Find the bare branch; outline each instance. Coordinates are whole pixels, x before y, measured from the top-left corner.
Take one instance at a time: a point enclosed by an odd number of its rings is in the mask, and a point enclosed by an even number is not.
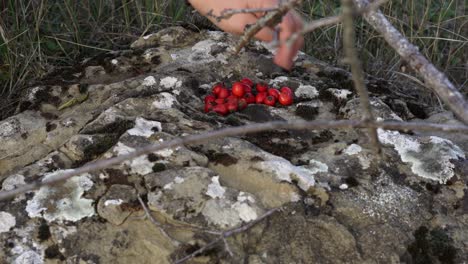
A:
[[[329,26],[334,25],[341,23],[343,19],[343,15],[338,15],[336,16],[332,16],[326,17],[309,22],[304,25],[301,31],[293,33],[290,38],[286,41],[287,45],[291,46],[300,36],[313,31],[321,27]],[[353,16],[357,16],[369,11],[377,9],[380,6],[389,0],[378,0],[373,2],[364,8],[362,8],[353,11]]]
[[[163,225],[156,220],[151,214],[150,210],[149,209],[139,195],[138,196],[138,200],[143,208],[146,215],[153,224],[154,225],[158,228],[165,237],[169,239],[175,244],[177,245],[178,244],[177,240],[176,240],[169,235],[163,228]]]
[[[412,68],[423,78],[426,84],[434,90],[434,91],[447,105],[464,124],[468,124],[468,103],[464,97],[443,73],[441,72],[420,53],[417,47],[410,43],[386,18],[380,10],[369,10],[368,12],[363,14],[364,19],[378,32],[383,35],[384,38],[387,42],[403,59],[407,61]],[[369,0],[353,0],[358,8],[366,8],[369,4]]]
[[[262,17],[258,19],[256,23],[252,25],[247,26],[242,37],[241,38],[237,46],[235,47],[234,54],[238,54],[243,47],[259,32],[262,28],[267,27],[273,28],[282,21],[283,16],[292,9],[300,4],[303,0],[290,0],[284,4],[280,4],[275,10],[268,13]]]
[[[365,86],[363,70],[355,48],[355,36],[353,13],[353,5],[352,0],[342,0],[343,10],[342,12],[344,29],[343,34],[343,39],[346,62],[351,65],[352,78],[356,92],[357,91],[360,101],[360,106],[363,112],[363,120],[374,122],[375,120],[373,115],[368,92]],[[380,145],[376,128],[370,127],[368,131],[370,137],[370,141],[376,153],[381,153]]]
[[[428,131],[457,132],[468,133],[468,126],[462,125],[448,125],[434,124],[422,122],[414,122],[410,123],[406,122],[373,122],[349,120],[340,120],[338,121],[298,121],[290,122],[278,121],[245,125],[246,126],[233,127],[191,135],[164,142],[159,144],[153,144],[137,149],[133,152],[108,159],[94,161],[75,169],[62,172],[48,178],[18,187],[12,190],[0,192],[0,201],[15,197],[15,196],[42,187],[40,186],[49,185],[64,181],[74,176],[106,168],[137,157],[143,155],[164,149],[180,146],[187,144],[200,143],[216,138],[246,134],[278,129],[299,130],[339,129],[362,128],[373,127],[386,129],[407,131],[411,130]]]
[[[226,240],[229,237],[239,233],[244,232],[251,228],[271,215],[276,212],[280,210],[280,208],[275,208],[268,211],[264,214],[256,219],[249,222],[239,227],[228,230],[224,232],[216,239],[212,241],[203,247],[188,255],[183,258],[176,261],[175,264],[179,264],[184,262],[198,255],[211,248],[215,245],[221,241],[224,241],[226,249],[231,256],[234,254],[230,250]]]
[[[218,23],[219,22],[224,19],[227,19],[231,17],[236,14],[247,13],[262,13],[274,11],[278,9],[279,5],[278,6],[265,8],[259,8],[231,9],[227,9],[223,10],[219,16],[214,15],[212,11],[208,12],[207,17],[212,17],[216,19]]]

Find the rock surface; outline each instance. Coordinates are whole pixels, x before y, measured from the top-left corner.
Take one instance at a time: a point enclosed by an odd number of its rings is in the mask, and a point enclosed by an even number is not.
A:
[[[414,132],[410,134],[379,130],[379,138],[383,145],[382,158],[375,156],[363,130],[322,130],[294,131],[278,130],[213,140],[209,142],[162,150],[98,171],[72,178],[61,185],[47,186],[0,203],[0,263],[170,263],[191,253],[217,237],[206,231],[229,229],[258,218],[270,208],[284,208],[242,234],[227,239],[232,257],[222,243],[190,261],[195,263],[461,263],[468,259],[468,184],[467,135]],[[118,156],[147,145],[163,142],[182,136],[225,127],[277,120],[323,120],[356,119],[362,116],[356,94],[352,88],[349,73],[300,54],[292,71],[286,73],[271,63],[272,55],[259,43],[250,44],[237,58],[229,55],[237,40],[222,32],[194,32],[178,26],[142,38],[132,44],[133,50],[114,52],[83,62],[82,69],[69,77],[72,84],[57,84],[32,87],[22,101],[19,114],[0,121],[0,179],[3,191],[50,177],[58,172],[75,168],[91,161]],[[203,113],[202,99],[216,82],[238,80],[243,76],[275,86],[289,85],[295,93],[296,101],[292,106],[275,108],[255,105],[226,117]],[[391,88],[374,89],[371,102],[377,117],[386,120],[417,120],[411,110],[400,95],[392,94]],[[431,122],[453,124],[457,122],[448,112],[429,115]],[[147,217],[137,198],[142,198],[162,227],[154,226]],[[59,105],[87,92],[89,97],[82,102],[59,110]],[[433,110],[425,106],[424,112],[429,113]]]

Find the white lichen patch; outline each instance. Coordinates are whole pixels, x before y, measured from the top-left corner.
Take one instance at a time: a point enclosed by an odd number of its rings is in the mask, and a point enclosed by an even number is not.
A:
[[[0,122],[0,138],[3,137],[9,137],[13,135],[18,131],[20,130],[20,126],[19,121],[15,118],[10,118]]]
[[[146,155],[142,156],[140,156],[131,160],[130,163],[130,169],[132,173],[140,175],[145,175],[150,173],[153,172],[152,167],[153,167],[153,163],[149,161]]]
[[[158,109],[168,109],[173,107],[173,106],[175,102],[176,104],[177,100],[172,94],[166,92],[162,92],[164,93],[161,93],[156,96],[156,100],[152,102],[152,107]]]
[[[182,81],[181,81],[176,78],[171,76],[167,76],[167,77],[161,79],[160,81],[160,85],[167,89],[173,88],[177,88],[181,87],[182,83]]]
[[[239,192],[237,199],[238,202],[244,202],[255,203],[255,198],[251,195],[250,195],[247,193],[240,191],[242,192]]]
[[[248,203],[237,202],[231,207],[235,210],[236,210],[239,216],[242,221],[247,222],[257,219],[258,216],[256,210],[247,204]]]
[[[212,180],[212,181],[208,186],[208,190],[207,188],[206,195],[207,195],[214,199],[215,198],[223,198],[226,191],[226,189],[220,185],[219,180],[219,176],[215,176],[211,178]]]
[[[316,98],[319,94],[316,87],[315,87],[311,85],[306,85],[300,84],[300,85],[294,92],[296,97],[304,99],[311,99]]]
[[[200,51],[205,53],[209,53],[211,50],[212,45],[218,43],[210,39],[205,39],[207,40],[203,40],[197,43],[192,47],[192,51]]]
[[[142,83],[143,86],[151,86],[156,84],[156,80],[153,76],[149,76],[145,78]]]
[[[31,250],[24,252],[13,261],[13,264],[43,264],[44,262],[44,260],[42,256],[36,252]]]
[[[219,41],[223,39],[226,34],[224,32],[220,31],[207,31],[207,33],[209,37],[210,38],[214,40]]]
[[[362,151],[362,147],[356,144],[352,144],[348,146],[344,151],[345,154],[350,155],[355,155],[361,152]]]
[[[104,202],[104,206],[118,206],[122,204],[123,202],[123,200],[121,199],[109,199],[111,200],[107,200]]]
[[[205,204],[203,208],[202,213],[205,218],[209,223],[213,224],[222,228],[231,228],[235,226],[240,224],[242,221],[239,215],[238,211],[232,208],[232,204],[228,200],[224,199],[209,199]]]
[[[306,167],[312,172],[310,173],[315,174],[319,172],[328,172],[328,168],[327,164],[323,163],[319,161],[313,159],[309,161],[309,166]]]
[[[80,197],[84,194],[83,193],[91,188],[93,184],[88,173],[68,179],[62,186],[43,186],[36,192],[33,198],[27,202],[26,210],[30,218],[37,217],[42,217],[49,222],[54,221],[62,221],[66,220],[71,221],[77,221],[85,217],[89,217],[95,214],[94,213],[93,200]],[[65,171],[55,171],[44,176],[43,180],[55,177],[56,174]]]
[[[281,158],[271,160],[258,162],[253,165],[253,167],[262,171],[269,173],[275,177],[280,181],[292,182],[293,180],[297,181],[299,187],[305,191],[308,191],[311,187],[315,185],[315,180],[312,171],[302,167],[295,166],[288,161]]]
[[[118,64],[118,60],[116,59],[112,59],[111,62],[113,65],[117,65]]]
[[[352,92],[350,90],[344,89],[330,88],[325,91],[327,91],[333,96],[337,99],[340,100],[344,100],[348,98],[348,96],[352,95]]]
[[[419,205],[418,201],[420,194],[408,187],[394,184],[388,177],[381,175],[375,183],[376,189],[373,193],[365,192],[358,192],[356,199],[353,203],[360,204],[363,206],[362,213],[368,216],[386,221],[389,221],[390,217],[395,217],[399,219],[399,221],[406,220],[401,216],[411,217]]]
[[[276,77],[276,78],[269,81],[269,85],[272,86],[277,87],[281,84],[289,80],[289,78],[285,76],[280,76]]]
[[[138,117],[135,122],[135,126],[131,129],[127,130],[127,132],[129,135],[146,137],[147,138],[154,134],[154,132],[158,132],[162,131],[161,123],[157,121],[153,121]]]
[[[8,232],[10,229],[16,225],[16,220],[14,216],[7,212],[0,211],[0,233]]]
[[[2,184],[2,190],[5,191],[9,191],[14,189],[22,185],[25,185],[25,178],[23,175],[19,174],[14,174],[12,175],[11,175],[4,180]]]
[[[448,140],[436,137],[430,137],[429,141],[418,140],[406,135],[403,135],[396,131],[389,131],[378,129],[379,139],[383,144],[393,145],[400,156],[403,162],[411,163],[411,169],[413,173],[421,177],[436,181],[444,185],[450,178],[454,176],[454,164],[449,161],[453,159],[457,160],[461,158],[465,158],[463,151],[457,146]]]

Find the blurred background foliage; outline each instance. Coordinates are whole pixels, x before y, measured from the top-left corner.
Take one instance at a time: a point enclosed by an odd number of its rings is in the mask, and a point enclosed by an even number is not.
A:
[[[43,77],[58,67],[75,64],[84,58],[92,56],[105,51],[128,48],[130,42],[142,35],[173,25],[189,26],[195,29],[215,29],[208,21],[199,15],[183,0],[0,0],[0,98],[4,98],[0,111],[5,111],[22,89]],[[433,0],[392,0],[382,6],[382,10],[394,25],[422,51],[438,68],[447,73],[449,77],[461,89],[466,89],[468,77],[468,17],[466,0],[439,1]],[[388,80],[407,75],[401,68],[402,60],[385,43],[383,39],[363,21],[358,19],[356,24],[357,44],[366,72]],[[323,28],[307,35],[304,51],[317,58],[333,64],[341,64],[341,40],[342,26],[336,25],[327,28]],[[307,21],[340,13],[340,0],[305,0],[300,11]]]

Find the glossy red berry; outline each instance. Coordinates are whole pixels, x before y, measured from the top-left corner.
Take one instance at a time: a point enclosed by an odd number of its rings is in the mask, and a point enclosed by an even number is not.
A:
[[[228,108],[227,108],[226,104],[219,104],[213,107],[213,111],[223,116],[227,115],[229,112]]]
[[[264,83],[257,83],[256,85],[256,89],[258,93],[265,92],[267,92],[268,88],[268,85]]]
[[[215,85],[212,90],[213,94],[218,95],[221,89],[224,88],[225,88],[224,83],[219,83]]]
[[[224,104],[225,103],[225,99],[223,98],[219,98],[215,100],[215,103],[218,104]]]
[[[244,86],[245,90],[245,93],[252,93],[252,89],[251,86],[249,86],[245,84],[245,88]]]
[[[284,92],[280,93],[278,100],[281,105],[286,106],[291,105],[293,102],[293,98],[292,93],[290,93],[286,91],[287,92]]]
[[[244,83],[240,82],[234,82],[232,86],[232,94],[238,97],[243,97],[246,91],[245,92],[246,85]]]
[[[269,89],[268,90],[268,95],[270,95],[274,97],[276,98],[274,99],[278,99],[280,93],[277,89],[271,88]]]
[[[247,78],[243,78],[240,82],[241,82],[251,87],[253,86],[253,81],[251,79]]]
[[[217,98],[213,95],[207,95],[204,99],[205,104],[212,102],[214,102],[216,99]]]
[[[255,95],[254,97],[252,93],[247,93],[244,96],[245,99],[248,105],[249,104],[255,103]]]
[[[283,87],[280,89],[280,93],[287,93],[292,94],[292,90],[288,87]]]
[[[233,102],[229,102],[226,104],[228,111],[232,113],[232,112],[236,112],[238,109],[238,104],[236,100],[236,102],[232,101]]]
[[[211,103],[205,103],[204,110],[205,113],[211,112],[213,109],[213,107],[217,104]]]
[[[218,98],[223,98],[223,99],[228,97],[230,95],[229,90],[225,88],[221,88],[221,89],[218,94]]]
[[[274,96],[270,95],[269,95],[264,99],[263,103],[266,105],[270,106],[274,106],[276,102],[276,98]]]
[[[267,96],[268,94],[265,92],[261,92],[257,94],[255,98],[256,103],[258,104],[262,104],[264,100]]]
[[[241,110],[245,109],[246,108],[248,104],[245,98],[242,98],[238,100],[238,109]]]

